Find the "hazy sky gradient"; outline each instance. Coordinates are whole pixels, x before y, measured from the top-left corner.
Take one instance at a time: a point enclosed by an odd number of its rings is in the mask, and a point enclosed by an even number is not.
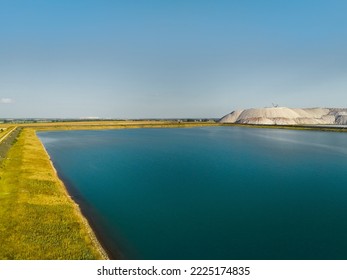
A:
[[[271,102],[290,107],[347,107],[347,1],[294,0],[290,1],[228,0],[77,0],[0,0],[0,117],[86,117],[95,116],[109,118],[188,117],[219,117],[235,109],[240,108],[271,106]]]

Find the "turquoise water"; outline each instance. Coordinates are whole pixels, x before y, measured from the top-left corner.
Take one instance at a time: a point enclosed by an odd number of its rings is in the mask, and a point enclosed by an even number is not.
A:
[[[37,133],[47,149],[60,176],[67,185],[70,192],[92,224],[98,236],[112,257],[121,257],[127,259],[347,259],[347,134],[322,132],[228,127],[210,127],[206,128],[158,129],[132,129],[126,130],[41,132]]]

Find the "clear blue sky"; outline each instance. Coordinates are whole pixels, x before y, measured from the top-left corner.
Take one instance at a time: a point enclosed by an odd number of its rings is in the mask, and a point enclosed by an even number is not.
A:
[[[0,0],[0,117],[88,117],[93,116],[109,118],[184,117],[219,117],[235,109],[240,108],[271,106],[271,102],[290,107],[347,107],[347,0],[296,0],[288,1],[272,0],[79,0]]]

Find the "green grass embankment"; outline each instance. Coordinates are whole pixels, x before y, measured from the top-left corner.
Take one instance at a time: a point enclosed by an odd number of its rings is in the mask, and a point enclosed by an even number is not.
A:
[[[0,259],[102,259],[106,257],[103,253],[102,249],[96,240],[89,226],[76,205],[68,195],[62,182],[59,180],[44,148],[32,129],[24,128],[8,153],[6,159],[1,161],[0,170]]]

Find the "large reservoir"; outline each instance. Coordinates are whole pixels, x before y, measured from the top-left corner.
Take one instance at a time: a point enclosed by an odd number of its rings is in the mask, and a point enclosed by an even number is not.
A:
[[[113,258],[136,259],[347,259],[347,134],[313,131],[227,127],[192,128],[126,129],[120,130],[39,132],[38,135],[45,146],[58,173],[73,198],[81,207],[103,245]]]

